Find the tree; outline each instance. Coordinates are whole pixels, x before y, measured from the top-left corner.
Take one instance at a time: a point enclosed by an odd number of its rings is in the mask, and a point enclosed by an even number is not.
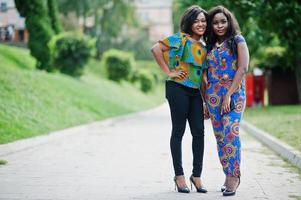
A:
[[[127,27],[136,23],[134,16],[134,9],[131,3],[131,0],[114,0],[108,1],[99,1],[100,5],[98,10],[95,10],[95,30],[94,32],[97,39],[96,45],[97,49],[97,57],[100,58],[103,52],[109,48],[119,35],[121,35],[123,29]]]
[[[37,59],[37,69],[43,69],[47,71],[51,71],[50,51],[47,45],[50,40],[54,34],[51,25],[50,20],[48,16],[47,1],[45,0],[29,0],[25,1],[21,0],[15,0],[16,6],[21,16],[26,18],[26,27],[29,31],[30,35],[29,34],[29,39],[28,46],[33,57]]]
[[[76,1],[70,0],[59,0],[60,8],[63,13],[67,14],[71,12],[75,12],[78,18],[82,16],[84,20],[84,33],[86,28],[85,19],[89,16],[94,16],[94,24],[91,32],[89,32],[92,36],[97,38],[96,46],[97,48],[97,57],[99,58],[105,50],[109,49],[117,39],[126,26],[132,25],[136,23],[134,16],[134,8],[132,5],[133,0],[80,0]]]
[[[301,26],[300,28],[301,20],[301,3],[299,0],[283,1],[278,1],[264,1],[264,4],[262,6],[258,1],[256,6],[257,10],[257,13],[261,13],[261,16],[256,17],[259,23],[260,28],[268,30],[271,33],[275,33],[279,38],[283,47],[286,47],[286,51],[284,56],[286,59],[286,66],[281,67],[289,67],[295,71],[298,89],[299,101],[301,104],[301,37],[300,39],[301,31]]]
[[[59,18],[59,14],[58,10],[57,1],[55,0],[47,0],[48,9],[49,19],[50,17],[51,24],[53,31],[57,34],[61,32],[62,30],[61,24]]]
[[[98,7],[100,3],[101,2],[108,1],[106,0],[76,0],[78,1],[70,0],[58,0],[59,6],[60,11],[64,14],[66,15],[69,13],[74,12],[76,15],[78,23],[79,25],[80,19],[79,21],[80,17],[83,17],[83,21],[84,31],[86,27],[87,17],[91,12],[93,9]]]

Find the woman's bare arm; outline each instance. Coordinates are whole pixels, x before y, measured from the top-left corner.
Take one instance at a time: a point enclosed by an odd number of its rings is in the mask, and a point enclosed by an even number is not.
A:
[[[231,95],[235,92],[241,83],[248,70],[249,60],[249,53],[247,45],[244,42],[242,43],[237,44],[238,59],[237,62],[238,69],[235,74],[234,79],[231,86],[226,94],[223,99],[222,112],[223,113],[229,112],[230,110],[230,99]]]
[[[170,70],[167,63],[166,62],[163,55],[164,51],[168,51],[169,49],[170,48],[166,46],[161,43],[157,42],[151,49],[151,51],[156,61],[160,67],[169,77],[176,78],[180,78],[182,79],[186,77],[186,72],[185,72],[181,70]]]

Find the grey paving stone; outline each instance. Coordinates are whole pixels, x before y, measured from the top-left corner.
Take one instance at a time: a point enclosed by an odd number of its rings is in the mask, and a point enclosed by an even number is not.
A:
[[[244,132],[241,132],[242,144],[242,173],[241,184],[235,197],[222,197],[219,189],[223,182],[224,177],[217,156],[215,140],[210,123],[210,121],[206,121],[206,127],[204,167],[202,178],[204,183],[209,191],[207,194],[200,194],[193,191],[189,194],[181,194],[174,191],[172,164],[169,149],[170,125],[171,125],[167,104],[151,111],[112,120],[108,123],[86,126],[74,134],[61,132],[66,136],[53,138],[49,141],[37,146],[0,157],[7,160],[9,164],[0,167],[0,200],[78,200],[167,200],[225,199],[277,199],[281,200],[292,199],[301,195],[301,176],[285,166],[286,164],[282,159]],[[183,147],[183,163],[187,180],[191,173],[192,167],[191,136],[188,129],[184,136]]]

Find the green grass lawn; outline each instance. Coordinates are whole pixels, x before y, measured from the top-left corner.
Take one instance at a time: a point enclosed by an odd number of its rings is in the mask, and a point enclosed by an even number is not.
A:
[[[261,129],[266,131],[276,137],[297,149],[301,152],[301,105],[286,105],[282,106],[271,106],[256,108],[247,108],[244,115],[244,119]]]
[[[35,59],[30,56],[30,52],[28,50],[20,48],[13,47],[9,47],[4,45],[0,45],[0,67],[4,66],[15,67],[26,69],[34,69],[35,67],[36,62]]]
[[[136,87],[127,82],[123,82],[119,84],[89,73],[85,75],[80,79],[75,79],[71,77],[57,73],[48,73],[34,69],[35,60],[30,56],[28,51],[0,45],[0,140],[0,144],[6,143],[20,139],[48,133],[52,131],[74,126],[118,115],[150,108],[160,104],[164,101],[163,84],[150,93],[146,94],[142,92]],[[21,53],[17,57],[13,54]]]

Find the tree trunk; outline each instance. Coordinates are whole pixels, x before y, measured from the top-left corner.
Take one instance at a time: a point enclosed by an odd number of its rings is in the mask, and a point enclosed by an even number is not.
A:
[[[301,59],[297,59],[299,60],[297,61],[295,71],[297,84],[298,94],[299,105],[301,102]]]
[[[94,10],[94,21],[93,34],[92,32],[93,36],[94,37],[98,37],[99,33],[100,35],[99,24],[99,12],[97,6]]]
[[[83,33],[86,33],[87,25],[87,13],[86,9],[84,9],[83,14]]]

